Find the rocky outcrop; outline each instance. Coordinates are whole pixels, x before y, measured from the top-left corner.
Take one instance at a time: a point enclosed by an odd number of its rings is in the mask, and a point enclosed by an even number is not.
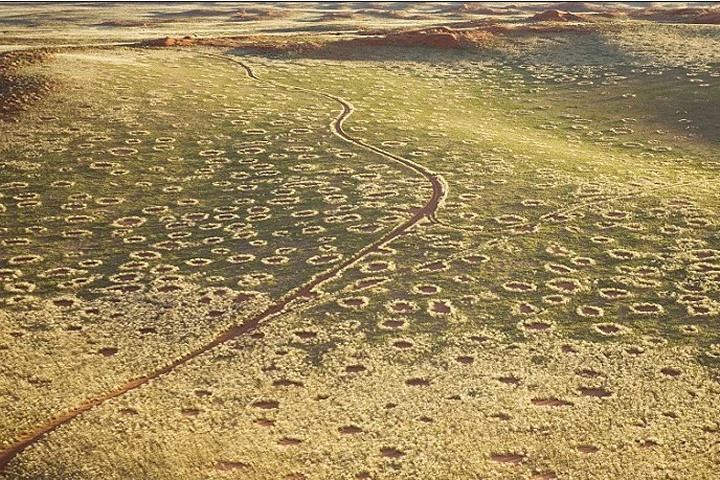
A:
[[[569,12],[558,10],[547,10],[536,14],[529,20],[534,21],[571,22],[582,22],[586,21],[584,17],[579,16]]]

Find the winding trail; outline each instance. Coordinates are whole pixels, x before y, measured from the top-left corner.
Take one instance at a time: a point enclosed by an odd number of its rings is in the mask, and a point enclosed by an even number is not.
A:
[[[343,123],[355,110],[352,104],[338,96],[321,91],[288,85],[273,81],[263,81],[271,85],[291,91],[304,92],[309,94],[323,96],[340,104],[344,111],[330,124],[335,135],[352,144],[373,152],[398,163],[422,175],[431,183],[433,190],[432,197],[420,211],[415,214],[413,218],[418,217],[414,224],[423,217],[435,218],[435,213],[447,194],[447,188],[443,179],[422,165],[400,156],[394,154],[347,134],[342,127]],[[239,65],[245,70],[248,77],[258,81],[262,81],[255,73],[250,66],[238,59],[219,54],[207,54],[207,56],[222,59]]]
[[[248,77],[256,81],[267,83],[276,87],[325,97],[338,103],[342,108],[341,113],[331,122],[330,127],[334,134],[350,144],[366,149],[398,163],[423,176],[432,185],[432,195],[423,206],[408,219],[332,268],[315,276],[300,286],[290,291],[271,305],[242,324],[234,325],[218,335],[216,338],[165,366],[139,378],[129,381],[104,395],[88,401],[73,409],[46,422],[20,438],[17,442],[0,452],[0,471],[28,447],[40,441],[48,434],[82,414],[90,410],[173,371],[183,365],[218,346],[255,330],[261,323],[279,315],[293,311],[295,301],[312,299],[320,294],[314,290],[320,285],[339,276],[366,256],[392,241],[426,217],[433,217],[445,195],[444,183],[441,178],[423,166],[402,157],[390,153],[347,134],[343,128],[343,123],[354,111],[352,104],[342,98],[325,92],[291,86],[259,79],[250,66],[237,59],[216,54],[205,55],[234,63],[242,67]]]

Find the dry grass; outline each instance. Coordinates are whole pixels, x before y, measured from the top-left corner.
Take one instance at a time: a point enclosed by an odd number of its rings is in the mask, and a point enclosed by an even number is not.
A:
[[[9,447],[30,429],[127,385],[131,386],[44,436],[1,468],[0,476],[19,479],[208,478],[284,479],[477,478],[713,478],[718,456],[717,395],[720,262],[718,170],[718,34],[712,27],[614,19],[606,7],[600,22],[592,4],[546,15],[544,4],[516,9],[414,4],[391,9],[382,5],[289,8],[167,5],[152,13],[137,6],[108,7],[105,27],[93,9],[43,6],[33,22],[56,22],[33,30],[8,7],[0,17],[15,44],[122,39],[135,45],[58,49],[52,62],[22,62],[12,66],[12,75],[58,82],[5,126],[0,147],[0,404],[9,405],[0,423],[0,445]],[[132,10],[147,27],[117,23]],[[710,12],[662,12],[685,17]],[[134,380],[161,371],[150,382]]]

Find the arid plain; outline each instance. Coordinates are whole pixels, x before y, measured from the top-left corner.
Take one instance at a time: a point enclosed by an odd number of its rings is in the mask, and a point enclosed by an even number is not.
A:
[[[328,479],[720,479],[720,9],[710,4],[564,3],[87,3],[0,4],[0,478],[16,480],[173,479],[321,480]]]

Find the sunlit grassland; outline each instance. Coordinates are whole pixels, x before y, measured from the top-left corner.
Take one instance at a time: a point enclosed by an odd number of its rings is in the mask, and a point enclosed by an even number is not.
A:
[[[324,98],[270,90],[249,80],[238,66],[199,54],[175,55],[169,66],[163,54],[104,50],[59,55],[51,67],[70,94],[49,99],[39,118],[29,117],[5,130],[3,199],[5,217],[14,219],[3,231],[5,289],[3,293],[5,333],[14,346],[6,351],[7,385],[14,398],[23,398],[23,408],[4,418],[6,440],[50,415],[90,398],[200,345],[223,329],[256,311],[268,298],[279,297],[390,229],[397,221],[385,202],[362,203],[364,181],[348,183],[348,175],[372,170],[373,154],[365,155],[368,164],[349,169],[344,158],[356,156],[327,127],[340,109]],[[389,189],[399,172],[387,168],[383,177],[369,177],[377,189]],[[37,376],[27,356],[41,356],[56,367]],[[191,296],[178,303],[185,284],[206,287],[207,296]],[[237,291],[258,301],[256,307],[232,304]],[[400,206],[414,197],[395,187],[391,193]],[[367,227],[351,235],[346,229],[354,224]],[[169,325],[156,324],[160,317]]]
[[[694,247],[717,249],[716,220],[717,195],[713,186],[717,175],[713,91],[719,87],[711,67],[698,82],[689,70],[661,66],[634,69],[623,65],[590,69],[591,73],[573,73],[571,67],[547,68],[538,74],[531,65],[478,63],[454,58],[444,63],[438,54],[437,63],[407,62],[388,66],[381,62],[362,62],[347,76],[339,64],[305,61],[305,69],[318,65],[312,82],[317,86],[326,77],[359,111],[346,125],[358,137],[376,139],[389,150],[427,165],[445,176],[450,187],[447,202],[437,217],[448,220],[451,228],[433,227],[421,249],[397,247],[398,255],[419,261],[440,260],[482,248],[483,242],[510,243],[509,251],[497,253],[498,247],[484,247],[494,253],[476,277],[456,293],[455,299],[491,292],[507,299],[508,303],[481,301],[469,310],[483,312],[490,323],[514,330],[507,317],[525,301],[530,318],[540,311],[567,332],[595,339],[608,338],[592,326],[609,318],[644,332],[695,344],[698,338],[693,326],[708,324],[700,315],[690,319],[674,286],[703,281],[686,262]],[[500,287],[500,278],[546,283],[563,276],[579,276],[583,285],[568,299],[549,297],[550,290],[539,289],[510,295]],[[633,315],[627,303],[601,296],[619,282],[633,287],[625,293],[634,303],[657,302],[666,310],[662,323],[652,316]],[[537,226],[537,234],[508,236],[511,228],[502,229],[504,220],[510,228],[513,224]],[[584,305],[600,307],[602,319],[576,313]],[[714,329],[699,329],[708,345],[716,340]],[[650,101],[660,92],[675,92],[667,102]],[[404,282],[415,277],[406,268],[396,276]],[[647,266],[647,282],[632,279]],[[701,139],[685,126],[710,133]],[[695,105],[689,114],[678,107]],[[559,303],[551,308],[547,303],[551,298]],[[548,250],[555,244],[567,249]],[[687,115],[696,120],[682,122]]]
[[[355,107],[343,126],[347,135],[429,169],[442,177],[445,196],[436,213],[340,272],[294,310],[261,322],[257,330],[216,347],[164,376],[81,415],[18,456],[7,469],[8,478],[250,478],[254,479],[399,478],[710,478],[718,456],[717,381],[720,250],[717,179],[719,72],[715,63],[684,57],[668,33],[661,40],[672,47],[666,63],[656,50],[652,62],[639,39],[665,30],[646,25],[640,32],[576,37],[530,38],[495,50],[446,53],[422,49],[379,48],[353,59],[263,57],[238,51],[111,48],[64,52],[41,69],[59,79],[65,89],[3,132],[2,218],[12,220],[0,234],[3,243],[2,394],[12,407],[0,425],[5,443],[45,419],[160,366],[199,346],[391,231],[431,198],[428,180],[395,159],[341,139],[330,129],[342,106],[320,93],[336,95]],[[246,62],[261,79],[255,82],[231,59]],[[533,67],[531,56],[560,59]]]

